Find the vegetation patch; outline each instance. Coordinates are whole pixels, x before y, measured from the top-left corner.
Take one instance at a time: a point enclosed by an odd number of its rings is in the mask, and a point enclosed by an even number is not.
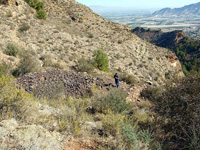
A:
[[[121,73],[120,76],[120,80],[126,82],[128,84],[133,84],[137,83],[137,82],[136,78],[132,75],[125,73]]]
[[[109,72],[109,64],[108,55],[107,54],[103,52],[104,51],[100,49],[98,50],[94,53],[94,61],[97,68],[103,71],[108,72]]]
[[[81,72],[85,72],[89,73],[93,72],[94,68],[93,64],[90,62],[92,61],[86,60],[83,58],[82,58],[78,60],[77,69],[77,71]]]
[[[7,55],[16,57],[20,52],[20,51],[17,45],[12,43],[8,43],[5,51],[3,52]]]
[[[30,28],[30,27],[27,23],[23,23],[18,30],[20,32],[24,32],[29,30]]]
[[[126,102],[126,98],[127,96],[126,92],[119,89],[114,89],[113,87],[107,94],[101,93],[100,92],[96,94],[95,99],[92,103],[92,106],[99,112],[105,112],[109,109],[117,113],[121,113],[130,109],[130,105]]]
[[[159,130],[162,131],[163,135],[155,135],[163,142],[165,149],[199,149],[200,147],[199,142],[200,144],[200,120],[199,116],[200,110],[200,91],[199,93],[200,85],[200,78],[199,74],[193,74],[184,79],[178,80],[174,83],[168,83],[165,87],[147,89],[147,90],[143,92],[143,96],[151,100],[154,104],[154,111],[158,115],[154,125],[158,127],[155,132]]]
[[[12,71],[13,76],[17,77],[20,76],[24,75],[24,74],[33,72],[37,72],[41,70],[41,68],[36,60],[28,54],[24,54],[22,57],[22,58],[20,62],[20,63],[17,68]]]
[[[46,20],[47,18],[46,11],[44,9],[44,2],[43,2],[36,0],[26,0],[24,1],[28,3],[30,7],[34,8],[37,12],[36,17],[40,19]]]

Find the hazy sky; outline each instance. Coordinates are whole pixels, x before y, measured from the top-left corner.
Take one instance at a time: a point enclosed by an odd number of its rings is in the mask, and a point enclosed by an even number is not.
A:
[[[180,7],[194,3],[200,2],[200,0],[75,0],[77,1],[88,6],[93,5],[109,6],[118,7],[125,7],[142,8],[157,8],[172,7],[170,8]]]

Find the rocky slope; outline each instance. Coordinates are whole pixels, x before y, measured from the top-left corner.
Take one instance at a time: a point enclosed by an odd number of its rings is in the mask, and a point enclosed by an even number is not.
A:
[[[167,16],[185,16],[196,15],[200,15],[200,3],[196,3],[194,4],[189,5],[179,8],[173,8],[175,9],[168,8],[164,8],[153,13],[152,15],[155,16],[164,16],[162,17]]]
[[[47,20],[40,20],[35,17],[35,10],[31,8],[22,0],[17,0],[17,6],[14,2],[9,5],[0,5],[0,15],[1,19],[0,24],[0,49],[2,52],[6,50],[7,44],[10,43],[17,45],[22,52],[28,51],[37,61],[39,66],[42,66],[43,70],[47,69],[44,64],[43,58],[50,60],[54,63],[58,63],[61,67],[67,70],[76,65],[78,59],[84,57],[87,59],[92,59],[94,51],[100,48],[104,50],[109,56],[111,72],[118,69],[126,72],[135,75],[138,80],[149,80],[155,83],[162,83],[165,79],[165,74],[171,71],[171,76],[178,75],[182,75],[181,66],[175,54],[163,48],[157,47],[149,43],[142,40],[131,33],[129,27],[111,22],[94,13],[88,8],[85,6],[80,4],[73,0],[45,0],[45,9],[47,12],[48,16]],[[10,58],[6,60],[14,65],[16,64],[15,59]],[[172,56],[175,61],[169,61]]]
[[[199,61],[200,54],[199,50],[200,46],[200,41],[192,38],[189,38],[184,32],[180,30],[181,31],[178,30],[170,32],[163,32],[159,30],[155,30],[140,28],[136,28],[131,31],[141,38],[149,42],[158,46],[159,46],[171,49],[174,53],[175,52],[177,56],[182,64],[183,70],[185,74],[188,74],[189,71],[195,71],[199,72],[200,70],[199,68],[200,64],[200,59]]]
[[[163,32],[159,30],[155,30],[147,29],[147,30],[143,28],[138,27],[134,29],[131,31],[142,39],[151,43],[158,46],[167,48],[172,49],[174,49],[180,42],[183,38],[187,36],[184,32],[180,30],[176,30],[171,32]]]

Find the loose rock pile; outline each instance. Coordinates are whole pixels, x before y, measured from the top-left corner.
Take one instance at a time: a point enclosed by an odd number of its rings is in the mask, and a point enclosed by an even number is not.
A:
[[[40,73],[28,74],[23,76],[17,81],[27,92],[32,93],[37,96],[46,96],[52,98],[56,98],[59,94],[63,94],[69,96],[73,96],[77,97],[82,96],[85,94],[90,94],[90,87],[95,84],[95,79],[91,77],[84,74],[77,73],[65,71],[56,70],[54,71]]]

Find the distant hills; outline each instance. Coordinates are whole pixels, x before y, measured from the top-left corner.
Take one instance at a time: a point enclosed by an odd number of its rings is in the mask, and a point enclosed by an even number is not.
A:
[[[200,2],[194,4],[183,6],[185,7],[170,9],[172,8],[164,8],[153,13],[152,15],[155,16],[160,16],[164,17],[167,16],[165,17],[170,16],[187,16],[196,15],[200,15]]]
[[[127,16],[134,15],[138,15],[151,14],[156,10],[154,9],[142,9],[134,7],[114,7],[110,6],[94,5],[90,5],[89,8],[93,10],[96,13],[104,17],[110,16],[111,17]]]

